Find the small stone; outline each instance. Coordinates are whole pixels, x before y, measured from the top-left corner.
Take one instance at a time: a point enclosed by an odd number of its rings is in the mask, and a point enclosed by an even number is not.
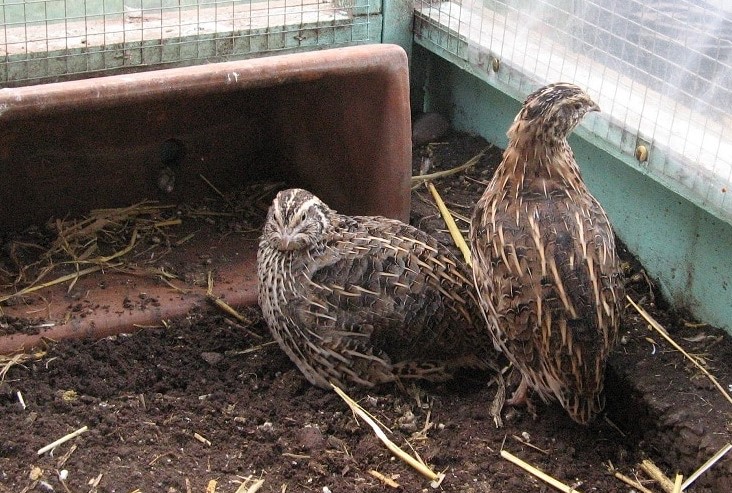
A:
[[[157,179],[157,185],[160,190],[165,193],[170,193],[174,190],[175,186],[175,181],[176,177],[175,173],[172,168],[166,166],[159,171]]]
[[[256,427],[258,428],[257,429],[263,432],[267,433],[271,433],[273,430],[273,423],[272,423],[268,421]]]
[[[201,352],[201,356],[209,365],[214,366],[223,360],[224,356],[220,353],[216,352]]]
[[[49,483],[45,481],[39,481],[36,485],[36,489],[40,491],[48,492],[52,492],[55,491],[54,487]]]
[[[8,398],[12,398],[13,394],[13,393],[12,389],[8,383],[3,381],[4,382],[0,382],[0,397]]]
[[[340,450],[344,450],[347,446],[345,441],[341,439],[334,436],[329,436],[327,440],[327,444],[329,448]]]
[[[304,450],[318,450],[323,448],[325,444],[325,439],[319,428],[314,426],[306,426],[299,430],[297,436],[297,442],[300,448]]]

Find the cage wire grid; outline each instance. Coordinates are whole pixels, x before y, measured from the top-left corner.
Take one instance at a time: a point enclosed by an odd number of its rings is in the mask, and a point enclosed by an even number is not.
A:
[[[26,85],[100,73],[111,73],[143,67],[170,66],[219,61],[276,52],[379,41],[381,34],[381,3],[374,0],[5,0],[0,5],[0,87]]]
[[[522,98],[540,85],[560,80],[573,82],[585,88],[599,104],[604,112],[586,119],[579,132],[602,139],[625,154],[634,156],[640,144],[649,149],[648,160],[637,164],[665,185],[732,224],[732,29],[732,4],[724,0],[458,0],[444,2],[417,0],[415,4],[414,37],[467,62],[474,72],[514,96]]]

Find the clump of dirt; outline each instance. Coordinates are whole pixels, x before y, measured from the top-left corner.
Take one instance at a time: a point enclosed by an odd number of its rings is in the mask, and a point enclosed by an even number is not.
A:
[[[56,491],[61,492],[243,492],[257,480],[263,481],[260,491],[372,492],[393,490],[377,474],[397,483],[403,491],[433,491],[427,480],[392,456],[365,424],[355,419],[344,402],[334,393],[311,387],[271,338],[257,307],[243,308],[244,322],[215,311],[196,310],[181,318],[163,321],[158,327],[96,340],[49,342],[44,352],[6,361],[0,391],[0,492]],[[611,475],[611,469],[639,479],[653,491],[662,491],[636,467],[643,458],[649,457],[667,473],[688,475],[731,438],[732,407],[699,371],[647,326],[647,322],[629,308],[624,321],[622,344],[610,363],[607,386],[607,417],[586,428],[573,423],[558,405],[538,405],[536,419],[521,408],[504,408],[504,427],[497,430],[488,410],[495,391],[484,374],[465,372],[452,382],[403,387],[393,385],[371,390],[349,390],[349,394],[392,431],[390,438],[407,451],[414,451],[435,470],[445,472],[442,492],[548,491],[544,484],[499,456],[502,448],[581,491],[628,492],[632,489]],[[663,324],[677,342],[702,359],[726,389],[732,382],[732,342],[724,332],[695,322],[665,305],[638,263],[625,251],[630,295]],[[500,150],[490,147],[476,166],[435,183],[465,230],[471,209],[500,159]],[[426,170],[421,155],[430,152],[430,172],[459,166],[488,145],[480,138],[454,133],[446,142],[415,153],[415,173]],[[412,222],[447,243],[451,241],[427,191],[418,186],[414,191]],[[732,459],[725,458],[690,487],[689,492],[730,492]],[[37,454],[40,448],[85,425],[88,431],[47,453]],[[130,296],[131,308],[157,302]],[[236,241],[237,233],[228,228],[218,241]],[[19,330],[19,320],[2,320],[6,326]]]

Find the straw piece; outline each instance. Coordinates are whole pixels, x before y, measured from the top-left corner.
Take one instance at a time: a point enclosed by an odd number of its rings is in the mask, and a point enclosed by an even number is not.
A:
[[[652,493],[654,492],[645,487],[637,481],[630,478],[626,476],[618,471],[614,471],[614,477],[622,481],[642,493]]]
[[[28,294],[57,284],[76,279],[79,277],[93,273],[103,269],[101,266],[94,266],[74,273],[63,276],[51,281],[39,285],[27,287],[15,293],[0,297],[0,302],[3,302],[11,298]],[[122,264],[114,264],[116,265],[105,266],[108,268],[115,267]]]
[[[426,184],[434,199],[455,243],[461,251],[467,265],[472,267],[471,255],[470,251],[450,212],[447,208],[437,190],[431,182],[427,182]]]
[[[89,484],[91,488],[88,493],[95,493],[102,479],[104,473],[100,473],[97,477],[89,481],[88,485]]]
[[[331,383],[333,389],[348,405],[354,413],[360,417],[370,425],[376,435],[394,455],[415,469],[421,474],[433,482],[439,485],[444,478],[444,474],[434,472],[423,463],[419,461],[402,450],[387,437],[384,432],[373,419],[364,409],[337,386]]]
[[[130,241],[127,247],[107,257],[100,257],[97,261],[100,263],[106,263],[114,259],[124,255],[130,252],[134,247],[137,241],[138,230],[135,228],[132,233]]]
[[[579,491],[563,483],[548,475],[542,471],[527,463],[507,451],[502,449],[500,453],[502,457],[517,465],[526,471],[547,483],[560,491],[567,493],[580,493]]]
[[[39,449],[37,452],[38,455],[41,455],[48,451],[49,451],[62,444],[80,435],[88,430],[88,426],[83,426],[83,427],[71,433],[66,435],[51,443]]]
[[[633,301],[627,294],[626,297],[630,303],[646,321],[676,349],[680,352],[704,373],[717,388],[724,397],[732,404],[732,396],[723,388],[712,374],[702,365],[695,358],[690,355],[670,337],[665,329],[652,317],[642,308]]]
[[[681,493],[682,489],[682,485],[683,477],[681,474],[676,474],[675,480],[674,483],[674,487],[672,493]]]
[[[298,460],[304,460],[309,459],[312,457],[310,455],[296,454],[288,452],[285,452],[281,454],[281,456],[290,458]]]
[[[193,437],[200,442],[208,446],[211,446],[211,441],[207,439],[198,433],[196,432],[194,432]]]
[[[656,481],[663,490],[667,493],[673,493],[674,487],[674,483],[649,459],[644,459],[640,465],[641,469],[647,473],[650,477]]]
[[[226,352],[227,355],[233,355],[231,356],[247,354],[259,351],[268,346],[279,344],[275,341],[269,341],[255,346],[253,346],[243,350]]]
[[[388,486],[395,488],[400,488],[400,484],[390,478],[387,477],[375,470],[369,470],[368,473],[381,481]]]
[[[65,454],[58,459],[56,466],[57,469],[61,470],[68,460],[73,453],[77,450],[78,446],[74,443]]]
[[[16,392],[17,398],[23,410],[26,410],[27,408],[23,397],[21,391],[18,391]]]
[[[222,198],[228,202],[228,201],[225,195],[202,174],[199,174],[199,177],[212,189]]]
[[[225,302],[221,299],[216,297],[213,295],[207,295],[207,299],[210,301],[220,309],[235,318],[240,322],[248,322],[247,318],[242,315],[232,307]]]
[[[512,438],[520,443],[533,449],[543,454],[548,455],[549,455],[549,451],[544,449],[539,448],[539,447],[528,442],[516,435],[512,435]]]
[[[236,310],[221,299],[217,297],[213,294],[213,276],[211,271],[208,271],[207,278],[207,287],[206,298],[220,309],[235,318],[240,322],[250,322],[247,318],[242,315]]]
[[[19,364],[26,360],[26,355],[22,353],[19,353],[8,359],[0,370],[0,382],[4,381],[7,374],[12,366]]]
[[[234,493],[255,493],[260,490],[264,483],[264,479],[259,479],[255,480],[252,484],[248,484],[252,477],[248,477],[244,482],[243,481]]]
[[[694,481],[710,468],[732,449],[732,444],[728,443],[723,447],[708,460],[704,464],[688,477],[688,479],[683,483],[681,487],[682,491],[687,489]]]
[[[152,226],[156,228],[161,228],[171,226],[181,225],[183,221],[179,218],[175,218],[177,219],[172,219],[163,221],[155,222]]]
[[[493,145],[488,145],[473,157],[460,166],[447,170],[421,175],[412,176],[412,183],[417,184],[421,182],[452,175],[464,170],[476,164]]]

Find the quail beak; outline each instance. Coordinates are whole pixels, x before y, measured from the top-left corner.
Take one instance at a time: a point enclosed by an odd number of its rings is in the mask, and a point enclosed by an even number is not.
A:
[[[296,250],[296,243],[294,237],[289,235],[281,235],[279,243],[279,250],[284,251]]]
[[[598,112],[602,111],[601,110],[598,104],[594,102],[593,102],[592,106],[589,109],[590,112],[594,111]]]

